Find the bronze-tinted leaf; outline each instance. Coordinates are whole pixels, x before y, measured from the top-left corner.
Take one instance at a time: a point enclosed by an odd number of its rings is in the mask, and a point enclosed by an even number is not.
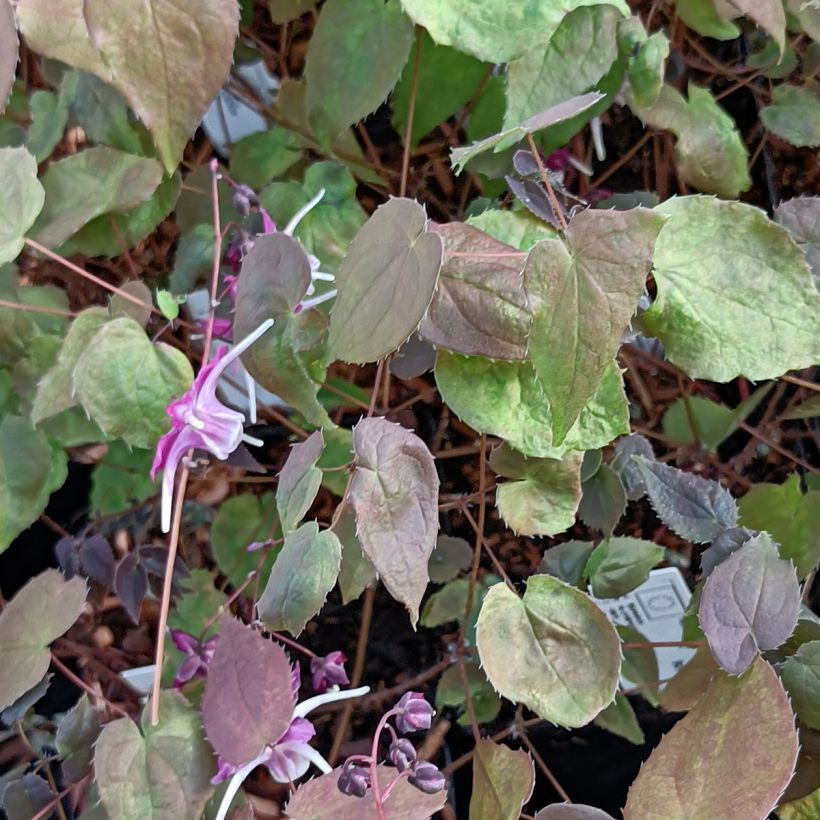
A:
[[[533,761],[527,752],[514,750],[485,738],[476,743],[473,759],[473,789],[470,802],[469,820],[483,820],[488,817],[497,820],[517,820],[523,806],[531,796],[535,781]]]

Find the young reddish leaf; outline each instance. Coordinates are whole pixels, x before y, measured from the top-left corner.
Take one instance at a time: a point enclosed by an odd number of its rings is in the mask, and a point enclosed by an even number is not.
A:
[[[413,200],[397,197],[380,206],[355,236],[337,274],[338,295],[331,313],[328,350],[334,358],[357,363],[374,361],[399,347],[416,329],[429,306],[438,281],[442,258],[442,242],[439,234],[427,230],[427,218],[424,208]]]
[[[536,574],[528,579],[525,595],[522,600],[502,582],[490,589],[484,601],[477,623],[477,644],[482,665],[490,681],[503,696],[514,702],[523,704],[545,719],[562,726],[575,727],[585,725],[612,701],[617,689],[621,660],[620,640],[612,624],[586,594],[550,576]]]
[[[527,338],[531,316],[523,283],[523,271],[526,254],[509,245],[499,242],[471,225],[458,222],[434,226],[443,243],[443,261],[439,283],[427,312],[419,328],[420,335],[436,346],[466,355],[477,355],[497,359],[525,359],[527,350]]]
[[[705,582],[699,605],[699,620],[715,659],[724,670],[735,675],[743,673],[761,650],[775,649],[787,640],[796,625],[800,604],[800,590],[793,564],[778,557],[777,548],[766,533],[762,533],[749,541],[713,570]]]
[[[647,460],[638,456],[632,456],[643,476],[650,502],[661,520],[680,536],[696,543],[702,543],[713,540],[720,532],[736,525],[738,512],[736,504],[730,493],[715,481],[708,480],[661,463]]]
[[[623,333],[636,310],[651,264],[655,240],[665,219],[643,207],[629,211],[585,210],[573,217],[566,233],[566,243],[556,240],[540,242],[530,252],[524,274],[527,293],[533,310],[533,321],[529,342],[530,356],[551,407],[554,442],[560,444],[589,400],[595,395],[605,370],[616,353]]]
[[[114,577],[114,591],[121,601],[123,606],[131,619],[135,624],[139,624],[139,617],[142,602],[148,590],[148,576],[137,552],[130,552],[121,559],[117,566]]]
[[[305,782],[297,788],[285,808],[285,815],[293,820],[379,820],[371,789],[361,798],[341,793],[337,784],[342,768],[336,768],[332,772]],[[425,794],[408,782],[406,778],[400,778],[384,804],[384,820],[427,820],[432,817],[445,805],[447,798],[446,788],[434,794]],[[387,786],[396,777],[396,768],[380,764],[378,771],[382,794]]]
[[[784,664],[781,673],[782,680],[789,694],[796,713],[801,722],[812,729],[820,730],[820,639],[802,645],[795,654],[789,657]]]
[[[292,689],[290,662],[281,646],[262,637],[259,633],[232,617],[222,618],[214,656],[210,664],[202,704],[203,725],[209,741],[219,756],[232,765],[241,766],[255,758],[267,744],[275,742],[285,733],[292,719],[296,696]]]
[[[535,778],[533,761],[527,752],[513,750],[506,746],[497,744],[487,737],[476,743],[473,759],[473,789],[470,801],[469,820],[483,820],[488,817],[497,820],[517,820],[523,806],[529,799],[534,788]]]
[[[92,535],[82,541],[79,548],[79,564],[84,574],[101,584],[110,588],[113,583],[115,568],[114,558],[110,544],[105,538],[99,535]]]
[[[600,809],[586,805],[574,803],[558,803],[547,806],[536,813],[534,820],[613,820],[612,816]]]
[[[322,472],[316,465],[324,450],[324,441],[321,429],[317,430],[304,441],[293,445],[286,462],[279,475],[276,493],[277,506],[283,533],[287,534],[295,529],[310,507],[314,500],[321,484]]]
[[[69,629],[82,613],[86,602],[87,587],[84,579],[76,577],[66,581],[57,570],[49,569],[31,579],[8,603],[0,614],[0,655],[3,659],[0,669],[0,709],[4,709],[38,684],[48,671],[50,658],[48,645]]]
[[[285,630],[298,637],[308,620],[320,610],[328,594],[335,584],[339,574],[342,548],[339,540],[332,530],[320,531],[316,522],[308,522],[287,535],[257,606],[260,619],[271,630]]]
[[[214,771],[214,758],[204,738],[198,711],[178,691],[163,691],[160,702],[161,721],[155,726],[148,721],[149,709],[144,710],[141,729],[129,719],[123,718],[107,724],[102,730],[94,748],[94,769],[102,803],[110,818],[149,818],[153,820],[178,820],[182,818],[199,817],[213,790],[210,779]]]
[[[13,9],[8,0],[0,0],[0,114],[4,111],[9,95],[14,84],[18,59],[19,38],[17,32],[17,27]]]
[[[690,712],[666,734],[643,766],[630,789],[624,811],[624,820],[681,820],[694,817],[725,818],[764,818],[772,811],[793,774],[798,750],[798,739],[787,695],[776,673],[762,658],[757,658],[747,672],[738,678],[718,673],[704,694]]]
[[[356,513],[358,534],[362,549],[373,565],[392,596],[406,605],[414,626],[418,618],[418,609],[428,583],[428,560],[435,546],[438,529],[438,497],[439,481],[432,456],[424,443],[413,433],[380,417],[361,420],[354,429],[353,440],[358,463],[350,485],[350,501]]]
[[[595,549],[585,567],[585,575],[590,579],[593,595],[597,598],[617,598],[625,595],[647,580],[650,570],[663,559],[665,549],[649,541],[628,537],[613,537],[601,542]]]

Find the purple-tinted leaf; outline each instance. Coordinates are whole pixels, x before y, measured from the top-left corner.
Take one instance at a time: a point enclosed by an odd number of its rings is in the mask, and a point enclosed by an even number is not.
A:
[[[413,333],[409,339],[398,348],[390,360],[390,372],[398,378],[406,380],[415,378],[433,369],[435,364],[436,354],[435,348],[420,337],[417,333]]]
[[[79,618],[85,606],[87,589],[86,582],[80,578],[65,580],[57,569],[49,569],[29,581],[7,604],[0,614],[0,656],[4,660],[0,665],[0,709],[4,709],[38,684],[48,672],[50,656],[47,646],[65,632]]]
[[[124,608],[133,622],[138,624],[141,605],[148,589],[148,576],[137,552],[132,552],[124,556],[117,565],[114,577],[114,591],[121,601]]]
[[[533,176],[540,173],[538,165],[531,151],[529,150],[517,150],[513,156],[513,166],[516,172],[523,177]]]
[[[717,566],[742,546],[754,536],[754,532],[743,527],[733,527],[719,533],[713,540],[710,546],[701,555],[701,570],[703,579],[707,578]]]
[[[355,236],[337,274],[338,293],[331,315],[327,349],[334,358],[359,363],[374,361],[399,347],[418,327],[433,297],[442,263],[442,242],[439,234],[427,230],[427,217],[424,208],[413,200],[397,197],[380,206]]]
[[[318,613],[336,582],[340,568],[342,545],[332,530],[320,531],[316,522],[308,522],[287,535],[257,606],[259,617],[269,629],[278,631],[285,630],[298,637],[308,620]]]
[[[79,543],[77,539],[72,536],[65,536],[58,540],[54,548],[56,558],[60,568],[67,579],[71,579],[80,572],[80,566],[78,550]]]
[[[373,565],[392,596],[407,606],[413,624],[417,622],[419,605],[428,583],[428,560],[435,545],[438,528],[438,495],[439,481],[432,456],[424,443],[409,430],[380,418],[370,418],[360,421],[354,429],[353,440],[358,463],[350,485],[350,501],[356,513],[358,534],[362,549]]]
[[[110,544],[106,539],[98,535],[94,535],[85,539],[81,544],[79,552],[79,563],[84,574],[103,585],[109,587],[113,585],[115,566],[114,558]]]
[[[434,227],[443,242],[444,254],[439,283],[427,312],[419,328],[420,335],[436,346],[466,355],[476,355],[499,359],[522,359],[526,357],[528,331],[531,318],[523,285],[523,269],[526,255],[515,248],[498,241],[471,225],[454,222]]]
[[[56,796],[46,781],[38,775],[33,773],[24,775],[21,779],[9,782],[2,794],[3,802],[2,806],[9,820],[29,820],[52,801]]]
[[[531,796],[535,781],[534,765],[530,755],[524,751],[517,751],[484,738],[476,744],[473,759],[473,786],[469,810],[469,820],[484,820],[489,817],[495,820],[517,820],[523,806]]]
[[[322,471],[315,466],[324,451],[324,441],[321,429],[317,430],[304,441],[293,445],[286,462],[279,475],[276,496],[277,506],[283,533],[286,535],[295,529],[314,501],[322,480]]]
[[[529,211],[552,226],[557,230],[560,229],[560,223],[556,216],[548,195],[542,184],[532,180],[523,180],[507,175],[505,179],[510,190]]]
[[[609,466],[620,476],[628,500],[636,500],[643,497],[646,492],[646,486],[640,469],[632,459],[633,455],[642,457],[650,461],[654,460],[654,452],[650,443],[645,437],[639,434],[633,434],[619,438],[614,445],[615,454]]]
[[[581,486],[582,494],[578,510],[578,515],[588,526],[601,532],[605,535],[611,534],[623,514],[626,507],[626,497],[624,488],[618,475],[607,465],[602,465],[596,473]]]
[[[705,582],[699,605],[699,620],[715,660],[730,674],[739,675],[746,670],[760,651],[775,649],[787,640],[796,625],[800,604],[800,589],[793,563],[779,558],[777,548],[768,535],[762,533],[746,543],[715,569]]]
[[[736,503],[729,492],[716,482],[699,477],[661,463],[650,461],[639,456],[632,456],[644,479],[651,504],[662,521],[680,536],[696,543],[711,542],[721,531],[736,526],[738,514]]]
[[[217,754],[230,764],[240,766],[255,758],[267,744],[275,742],[284,734],[291,722],[295,700],[291,684],[291,667],[283,648],[231,617],[223,617],[215,652],[209,668],[202,704],[203,723],[207,737]]]
[[[343,794],[336,785],[343,768],[339,767],[328,774],[313,779],[298,787],[285,808],[285,815],[293,820],[378,820],[379,816],[375,807],[371,789],[361,798]],[[448,791],[444,790],[432,795],[425,794],[410,784],[405,777],[397,782],[384,805],[384,820],[427,820],[435,815],[446,803]],[[378,768],[379,783],[383,794],[386,787],[396,776],[395,768],[380,764]]]
[[[666,734],[641,769],[630,789],[623,813],[625,820],[646,820],[650,818],[765,818],[772,811],[793,773],[798,752],[798,739],[788,698],[776,673],[762,658],[757,658],[748,672],[740,677],[717,674],[693,709]]]
[[[31,708],[46,694],[52,678],[53,674],[47,674],[38,684],[18,698],[14,703],[0,711],[0,721],[7,726],[11,726],[19,720],[23,719],[27,711]]]
[[[160,588],[165,575],[168,554],[166,547],[148,545],[139,546],[138,553],[142,564],[148,576],[153,589],[155,585]],[[172,574],[172,595],[175,597],[182,593],[183,586],[191,577],[190,571],[182,558],[178,554],[175,558]]]
[[[63,716],[58,725],[55,741],[56,746],[62,760],[62,772],[65,779],[72,783],[78,782],[90,772],[94,745],[102,729],[99,711],[90,702],[87,695],[83,694],[77,704]]]
[[[534,820],[614,820],[611,816],[602,810],[591,806],[574,803],[558,803],[547,806],[536,813]]]

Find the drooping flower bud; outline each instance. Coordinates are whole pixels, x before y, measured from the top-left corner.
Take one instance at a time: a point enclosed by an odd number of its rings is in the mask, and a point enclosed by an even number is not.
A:
[[[369,769],[348,761],[344,764],[337,783],[338,789],[344,794],[359,797],[364,797],[370,785],[370,774]]]
[[[412,766],[416,761],[416,751],[412,743],[405,738],[397,738],[390,746],[388,754],[389,759],[393,766],[395,766],[399,772],[403,772]]]
[[[320,693],[335,685],[342,686],[350,684],[344,665],[347,657],[340,651],[334,651],[323,657],[315,657],[311,659],[310,666],[312,677],[312,686],[315,692]]]
[[[254,191],[248,185],[238,185],[234,188],[233,195],[233,205],[235,209],[243,218],[249,214],[251,207],[258,207],[259,203],[258,199]]]
[[[401,734],[405,734],[416,731],[429,729],[432,723],[433,707],[425,699],[422,693],[415,692],[407,692],[400,700],[396,706],[397,714],[395,719],[396,727]]]
[[[413,772],[408,779],[411,784],[420,790],[427,794],[434,794],[444,788],[446,781],[445,777],[439,769],[433,764],[426,761],[418,761],[413,768]]]

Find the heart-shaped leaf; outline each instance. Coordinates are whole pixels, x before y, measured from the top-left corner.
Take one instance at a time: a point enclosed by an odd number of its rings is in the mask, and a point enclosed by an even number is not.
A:
[[[517,820],[524,804],[530,799],[535,783],[534,763],[528,753],[495,743],[490,738],[483,738],[476,744],[473,756],[473,788],[470,801],[469,820],[483,820],[491,817],[495,820]]]

